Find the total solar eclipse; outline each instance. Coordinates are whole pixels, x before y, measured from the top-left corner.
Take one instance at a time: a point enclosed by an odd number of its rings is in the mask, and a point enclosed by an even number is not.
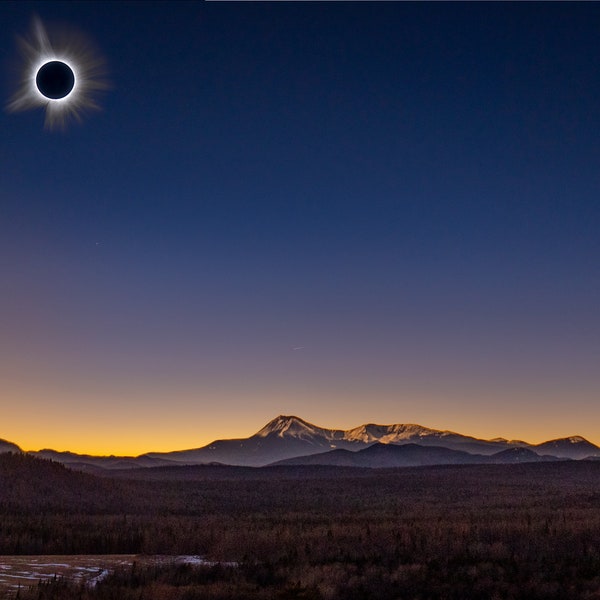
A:
[[[36,79],[36,84],[37,88],[42,95],[50,99],[61,99],[67,97],[73,90],[75,83],[75,76],[72,69],[64,62],[56,60],[50,61],[41,66],[37,72]]]
[[[38,108],[45,109],[45,129],[65,129],[71,120],[81,121],[89,112],[100,108],[99,99],[102,92],[108,88],[105,63],[96,48],[86,36],[75,30],[45,26],[37,16],[33,21],[32,29],[29,35],[18,39],[21,60],[16,69],[19,79],[15,92],[6,107],[8,112],[17,112]]]

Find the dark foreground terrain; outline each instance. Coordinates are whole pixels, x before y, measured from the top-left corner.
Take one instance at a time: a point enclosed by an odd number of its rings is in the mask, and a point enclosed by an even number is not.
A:
[[[140,563],[111,573],[93,586],[57,579],[19,591],[20,599],[128,599],[176,600],[256,598],[261,599],[524,599],[600,599],[600,462],[580,462],[460,466],[378,470],[319,467],[236,468],[218,467],[183,467],[145,471],[122,478],[105,478],[70,471],[59,464],[15,454],[0,455],[0,554],[164,554],[201,556],[217,564],[172,564],[144,566]]]

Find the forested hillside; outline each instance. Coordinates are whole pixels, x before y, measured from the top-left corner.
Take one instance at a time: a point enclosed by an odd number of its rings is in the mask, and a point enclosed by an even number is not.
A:
[[[372,599],[518,599],[591,600],[600,590],[600,466],[597,462],[461,466],[382,470],[368,474],[337,468],[337,476],[323,477],[323,470],[286,473],[286,469],[253,469],[253,477],[170,481],[109,480],[70,471],[53,463],[15,455],[1,458],[0,554],[131,553],[200,555],[214,561],[234,561],[238,566],[139,569],[110,576],[92,589],[75,589],[67,583],[51,583],[22,594],[20,598],[98,598],[161,598],[173,600],[256,598]]]

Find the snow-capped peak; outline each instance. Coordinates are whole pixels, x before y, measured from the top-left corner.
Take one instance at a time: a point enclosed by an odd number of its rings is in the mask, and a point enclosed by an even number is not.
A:
[[[356,449],[362,446],[375,443],[386,444],[401,444],[414,443],[427,446],[435,445],[486,454],[499,449],[514,447],[531,448],[538,453],[569,457],[584,457],[590,455],[600,455],[600,449],[579,435],[553,440],[532,446],[522,441],[508,441],[502,437],[491,440],[485,440],[459,434],[451,431],[433,429],[416,424],[398,424],[384,425],[369,423],[347,430],[322,428],[295,416],[279,415],[256,433],[252,438],[260,440],[267,438],[272,441],[280,440],[276,443],[308,443],[311,447]]]
[[[581,444],[592,445],[588,440],[581,436],[569,436],[571,437],[560,438],[551,440],[538,445],[538,446],[551,445],[570,445]]]
[[[382,443],[389,443],[413,439],[439,432],[416,424],[400,424],[388,425],[366,424],[344,432],[344,439],[348,441],[358,441],[368,443],[378,441]]]
[[[255,434],[255,436],[262,437],[275,434],[279,437],[296,437],[321,436],[329,438],[332,431],[315,426],[295,416],[280,415],[271,421]]]
[[[327,441],[342,441],[350,443],[393,443],[415,441],[431,436],[442,437],[449,435],[456,435],[451,432],[435,430],[415,424],[395,424],[391,425],[365,424],[348,430],[328,429],[316,426],[295,416],[279,415],[256,433],[254,437],[263,437],[276,435],[277,437],[309,439],[320,438]]]

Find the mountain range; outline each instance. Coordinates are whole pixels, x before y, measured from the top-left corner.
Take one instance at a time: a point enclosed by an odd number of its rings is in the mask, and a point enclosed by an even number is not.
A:
[[[51,459],[78,469],[122,469],[207,464],[219,464],[256,467],[277,464],[379,467],[411,466],[441,464],[469,464],[530,462],[548,460],[600,458],[600,447],[579,436],[555,439],[534,446],[523,441],[500,438],[486,440],[449,431],[436,430],[414,424],[400,424],[386,425],[366,424],[347,430],[321,428],[295,416],[279,415],[249,438],[217,440],[201,448],[170,452],[152,452],[134,457],[85,455],[48,449],[29,453],[39,457]],[[21,452],[16,444],[0,439],[0,452]]]
[[[279,461],[273,465],[282,466],[315,465],[330,466],[372,468],[387,468],[441,465],[472,464],[511,464],[525,462],[540,462],[564,460],[555,456],[541,456],[526,448],[512,448],[500,451],[492,455],[472,454],[464,451],[435,446],[423,446],[411,443],[398,445],[393,443],[387,444],[377,442],[364,449],[354,452],[342,449]]]

